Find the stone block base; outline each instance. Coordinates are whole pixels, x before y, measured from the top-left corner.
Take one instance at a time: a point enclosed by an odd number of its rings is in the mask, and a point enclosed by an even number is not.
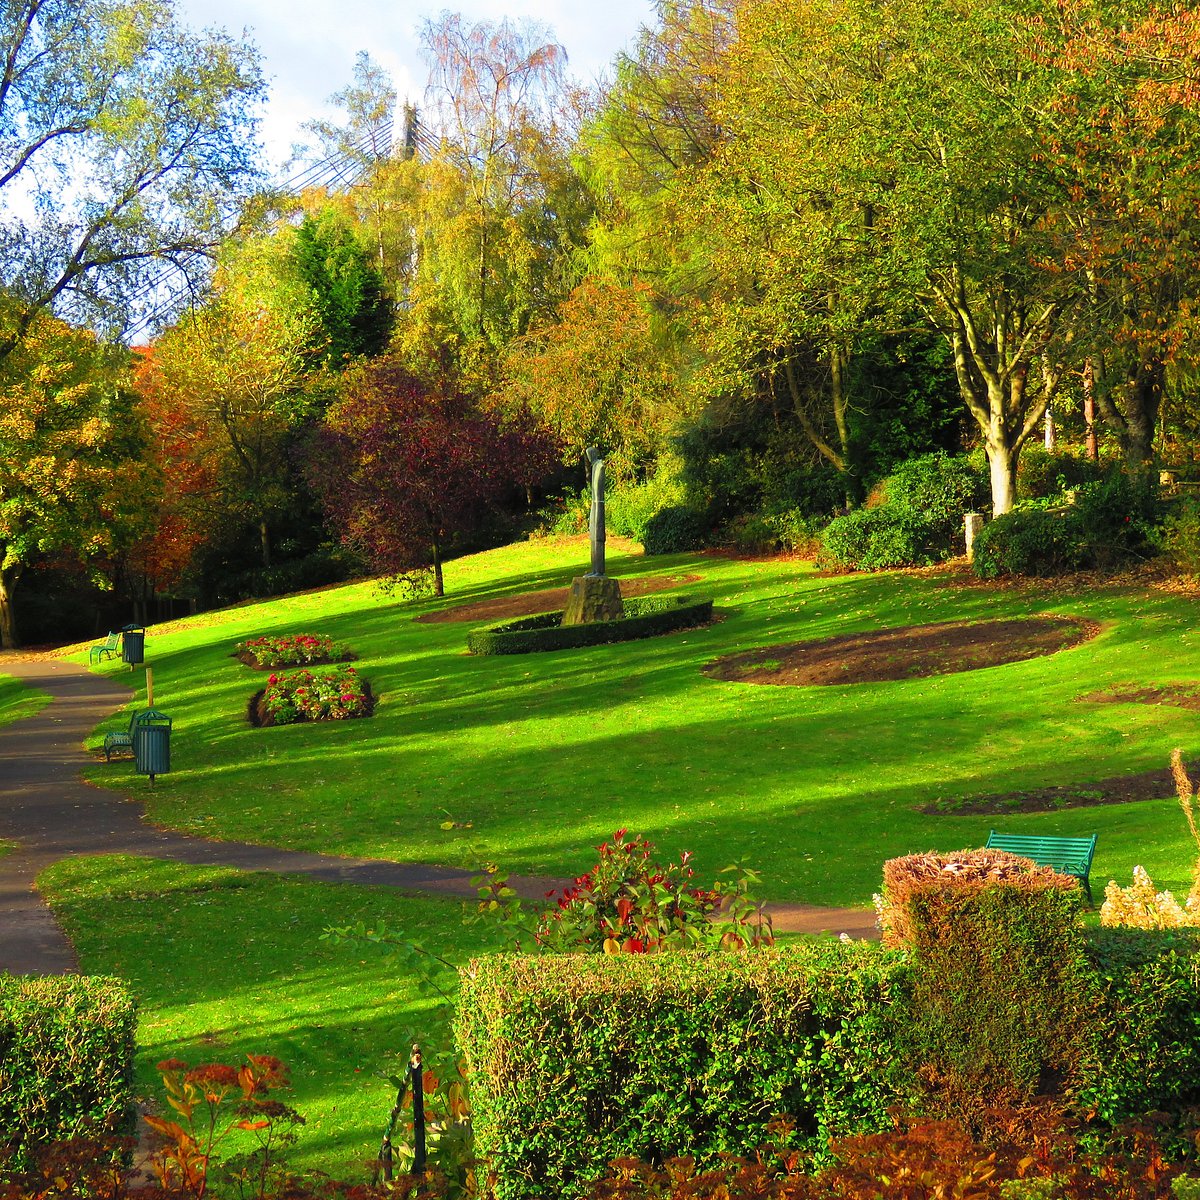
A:
[[[620,619],[625,615],[618,580],[604,576],[589,575],[573,579],[562,623],[565,626]]]

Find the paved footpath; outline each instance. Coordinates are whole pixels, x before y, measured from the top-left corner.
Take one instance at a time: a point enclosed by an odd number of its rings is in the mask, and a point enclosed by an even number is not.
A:
[[[144,820],[140,803],[83,782],[79,771],[92,760],[82,746],[86,735],[130,700],[133,692],[118,679],[94,674],[81,665],[61,660],[0,654],[0,674],[13,675],[54,698],[36,715],[0,727],[0,840],[17,843],[17,850],[0,856],[0,972],[62,974],[78,970],[73,949],[35,888],[36,876],[53,862],[77,855],[120,853],[259,871],[299,874],[313,879],[474,898],[470,872],[440,867],[300,852],[244,843],[206,840],[158,828]],[[770,910],[777,930],[844,933],[852,937],[876,937],[873,912],[797,905],[771,905]],[[512,876],[509,884],[524,897],[541,900],[547,890],[564,886],[565,880],[533,876]]]

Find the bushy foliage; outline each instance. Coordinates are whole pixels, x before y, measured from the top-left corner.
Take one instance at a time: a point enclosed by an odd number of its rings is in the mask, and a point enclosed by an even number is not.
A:
[[[1076,1068],[1088,995],[1088,977],[1079,914],[1080,890],[1075,880],[1001,851],[984,850],[946,856],[929,854],[891,860],[884,865],[884,935],[911,948],[919,969],[914,973],[913,1009],[900,1034],[911,1062],[920,1065],[914,1079],[921,1113],[975,1121],[981,1108],[1025,1106],[1041,1095],[1058,1091]]]
[[[279,725],[303,721],[342,720],[370,715],[371,698],[366,685],[354,667],[341,667],[333,670],[315,673],[305,669],[293,672],[270,675],[260,703],[271,724]]]
[[[1158,513],[1157,490],[1147,482],[1113,467],[1100,479],[1076,487],[1056,505],[1024,504],[986,524],[974,542],[974,570],[981,579],[1011,575],[1049,576],[1079,569],[1111,569],[1152,550],[1157,536],[1155,530]]]
[[[788,1146],[819,1151],[832,1134],[885,1126],[887,1108],[897,1099],[897,1064],[887,1026],[892,1004],[905,986],[906,972],[899,958],[873,945],[824,942],[745,954],[601,955],[559,957],[498,956],[474,960],[463,972],[456,1034],[470,1065],[476,1146],[495,1171],[497,1198],[577,1196],[619,1156],[689,1155],[704,1169],[765,1140],[774,1114],[791,1113],[796,1122],[786,1138]]]
[[[753,873],[734,868],[737,878],[705,889],[695,884],[690,852],[682,852],[679,862],[656,863],[653,845],[645,838],[629,837],[623,828],[598,847],[598,864],[561,892],[547,897],[555,902],[539,919],[535,940],[545,948],[560,952],[599,951],[606,953],[656,954],[664,951],[702,948],[741,949],[773,944],[771,924],[762,907],[750,898],[750,889],[760,881]],[[720,923],[709,920],[719,908]]]
[[[267,668],[292,665],[310,665],[316,663],[347,661],[354,658],[349,646],[341,642],[335,642],[329,635],[315,634],[298,634],[278,636],[266,636],[250,639],[237,645],[237,652],[252,658],[257,666]]]
[[[1180,503],[1165,521],[1163,527],[1163,539],[1165,551],[1180,570],[1192,575],[1200,575],[1200,500],[1189,497]]]
[[[929,564],[949,558],[959,548],[964,514],[980,503],[985,479],[973,459],[965,456],[953,457],[939,451],[903,463],[881,486],[882,504],[857,510],[832,521],[822,533],[822,557],[832,565],[863,570],[876,570]]]
[[[1047,451],[1041,445],[1026,445],[1021,453],[1017,478],[1018,494],[1022,500],[1052,498],[1062,496],[1064,492],[1082,485],[1101,481],[1107,473],[1107,467],[1071,450]]]
[[[0,976],[0,1154],[7,1154],[19,1168],[36,1147],[91,1131],[125,1133],[132,1128],[134,1109],[132,1063],[136,1020],[134,1001],[121,981],[105,978]]]
[[[681,505],[671,505],[657,511],[644,523],[642,537],[643,550],[646,555],[657,555],[679,553],[703,548],[708,542],[711,532],[710,524],[705,514],[697,509]]]

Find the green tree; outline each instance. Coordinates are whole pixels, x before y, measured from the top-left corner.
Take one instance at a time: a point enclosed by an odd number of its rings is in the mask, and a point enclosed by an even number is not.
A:
[[[145,431],[128,384],[128,354],[101,346],[94,336],[43,314],[28,322],[23,340],[0,363],[0,647],[11,648],[19,643],[14,600],[24,569],[43,555],[64,555],[97,568],[99,560],[113,557],[151,526],[155,472],[144,464]]]
[[[311,296],[312,305],[321,327],[323,363],[339,370],[354,358],[378,356],[387,348],[393,321],[393,306],[384,293],[382,277],[353,231],[332,209],[326,208],[315,214],[307,214],[294,234],[289,253],[290,266]]]
[[[224,234],[240,200],[257,180],[252,113],[264,89],[255,49],[222,33],[195,34],[178,25],[169,0],[13,0],[0,14],[0,283],[13,299],[0,324],[0,359],[11,354],[42,312],[52,309],[75,322],[119,326],[166,266],[195,274]]]

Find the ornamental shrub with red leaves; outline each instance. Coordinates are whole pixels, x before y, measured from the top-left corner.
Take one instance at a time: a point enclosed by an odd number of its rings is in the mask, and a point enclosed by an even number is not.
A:
[[[682,853],[678,862],[655,863],[653,846],[646,838],[629,837],[623,828],[597,848],[600,857],[596,866],[563,891],[546,893],[555,904],[540,918],[535,935],[539,946],[554,951],[592,950],[607,953],[652,953],[714,945],[733,950],[773,943],[770,920],[749,893],[759,882],[754,873],[734,867],[732,881],[718,881],[711,889],[694,885],[690,851]],[[709,919],[720,911],[716,922]]]
[[[1009,1129],[1014,1137],[984,1144],[973,1139],[958,1122],[917,1120],[886,1133],[847,1137],[833,1141],[834,1164],[819,1172],[805,1173],[794,1154],[768,1148],[750,1157],[728,1156],[719,1169],[698,1172],[691,1158],[670,1158],[661,1167],[629,1158],[614,1161],[612,1174],[589,1189],[588,1200],[1165,1200],[1191,1193],[1189,1167],[1166,1164],[1153,1122],[1126,1127],[1103,1152],[1086,1148],[1049,1108],[1036,1115],[1026,1111],[989,1114],[988,1126]],[[1183,1191],[1172,1187],[1179,1177],[1186,1177]]]

